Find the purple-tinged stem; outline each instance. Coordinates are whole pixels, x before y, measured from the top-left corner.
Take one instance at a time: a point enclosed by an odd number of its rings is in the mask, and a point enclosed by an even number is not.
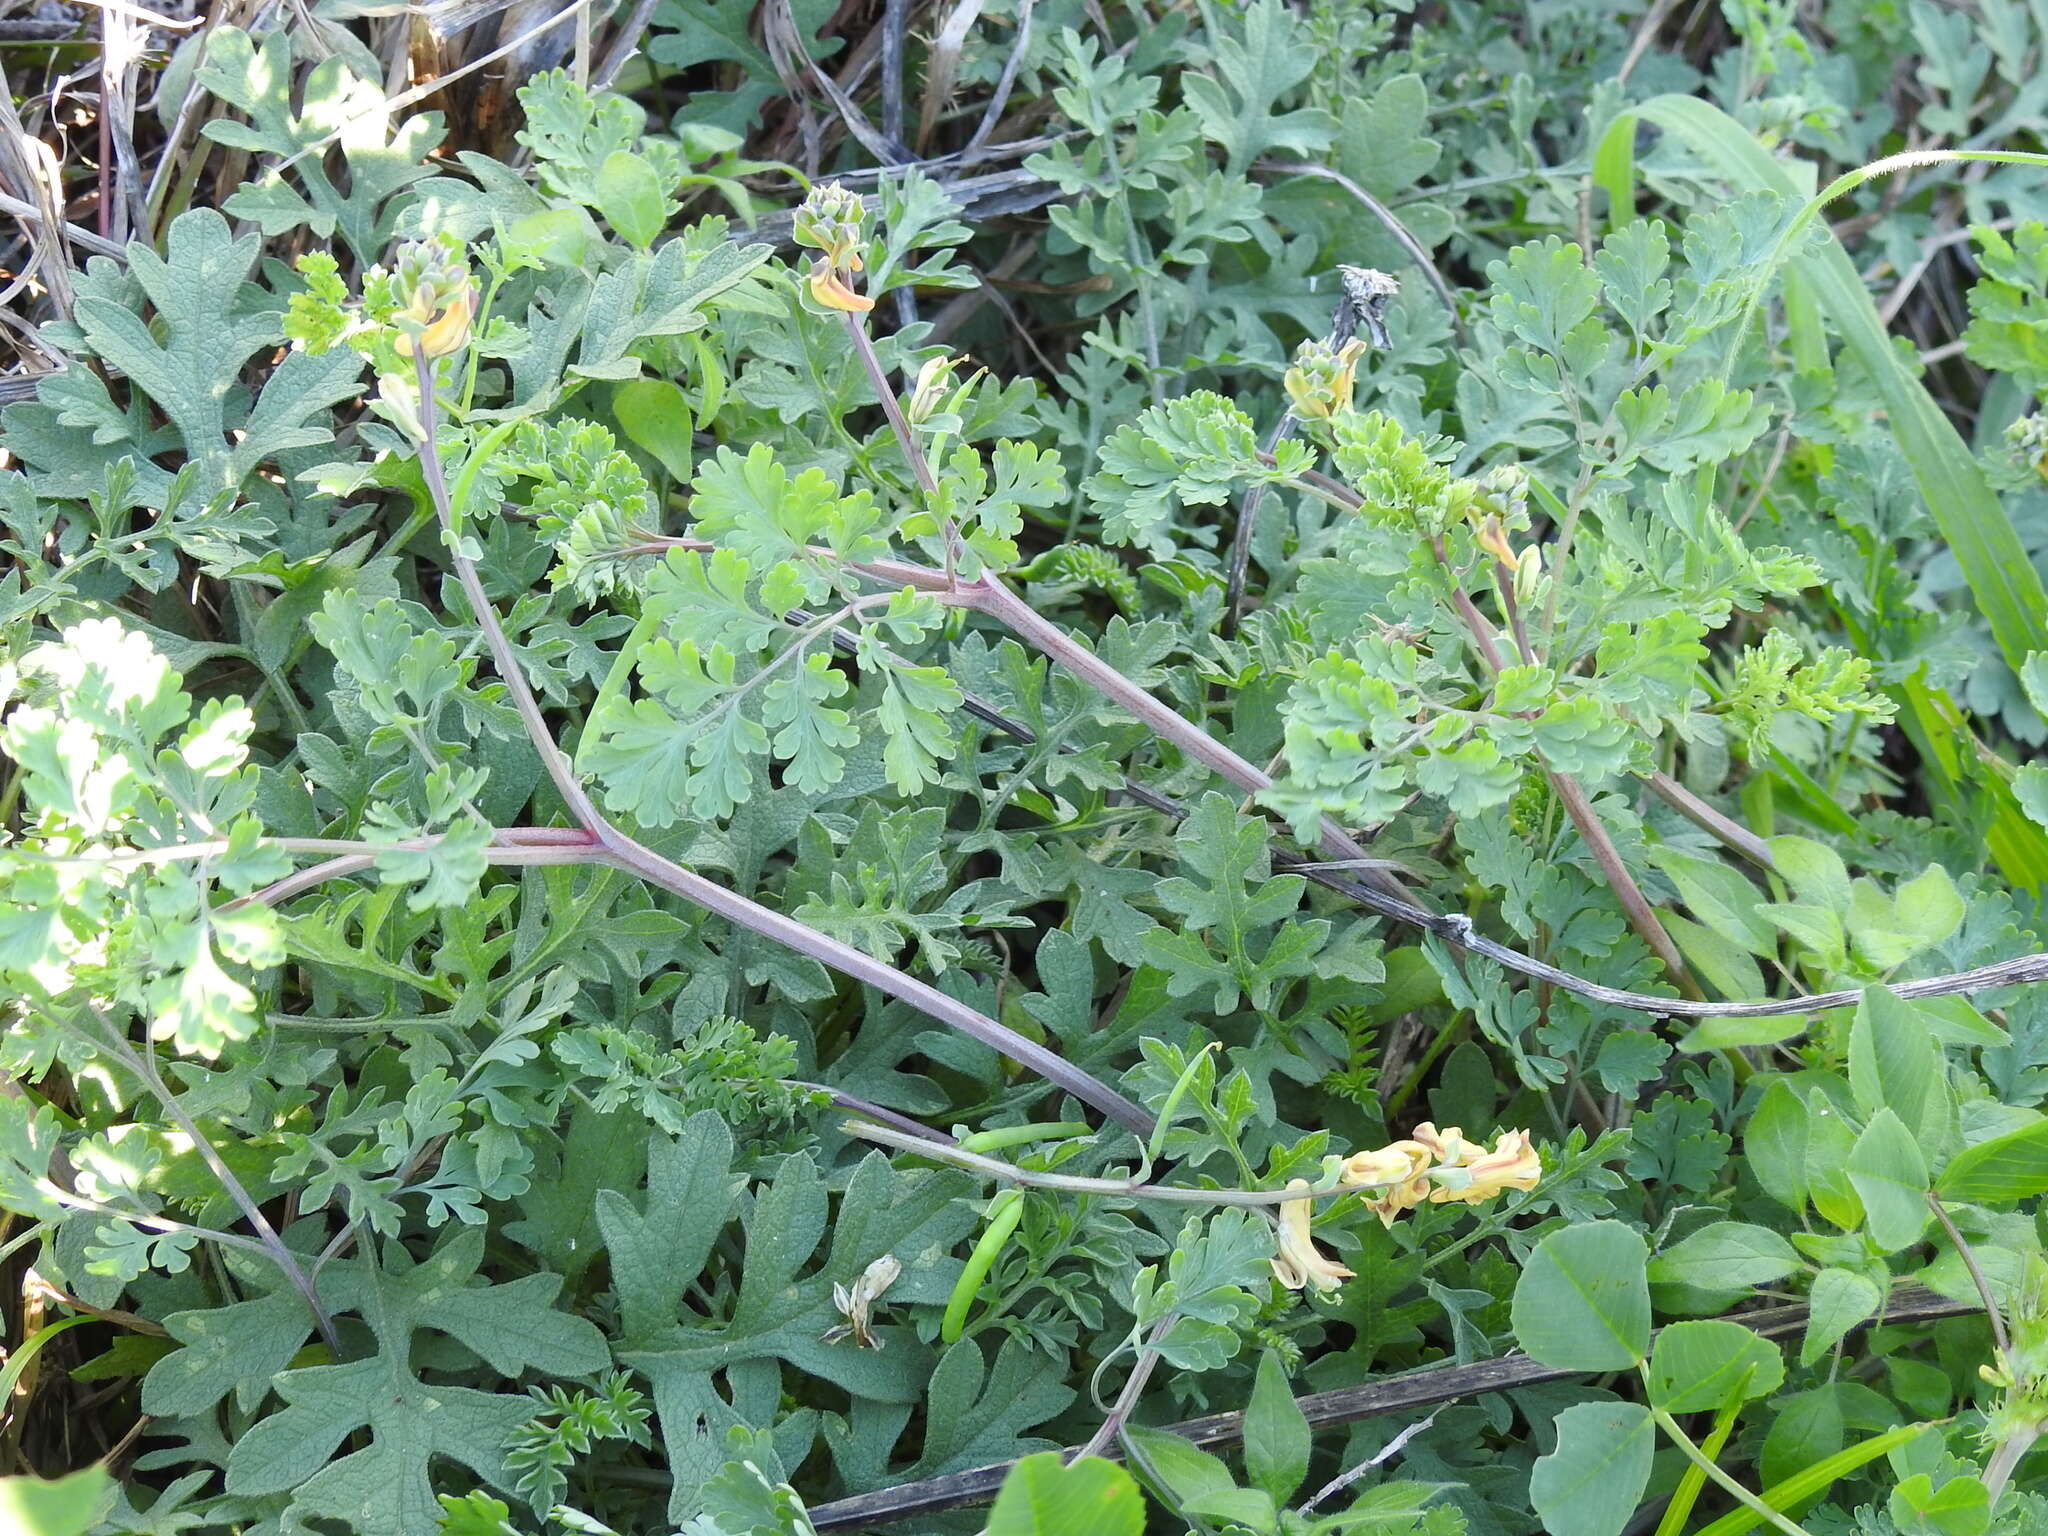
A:
[[[851,311],[841,311],[841,318],[889,423],[922,490],[929,496],[935,495],[938,487],[934,474],[903,413],[895,392],[885,373],[859,316]]]
[[[594,831],[601,818],[565,755],[555,743],[517,657],[497,617],[473,562],[463,553],[439,451],[434,366],[423,347],[417,347],[414,368],[420,394],[418,417],[423,433],[420,461],[429,494],[446,537],[451,563],[526,730],[550,778],[577,824]]]
[[[598,846],[594,838],[579,829],[501,828],[494,843],[483,851],[489,864],[501,866],[559,865],[593,861]],[[373,868],[378,854],[388,849],[366,845],[369,851],[330,858],[221,906],[224,912],[248,905],[275,906],[332,880],[346,877]],[[426,849],[439,842],[439,838],[409,840],[387,846],[392,850]],[[529,840],[527,835],[544,833],[554,836]]]
[[[1775,870],[1775,858],[1768,843],[1752,831],[1707,803],[1666,772],[1655,770],[1643,777],[1644,784],[1670,808],[1752,863],[1765,870]]]

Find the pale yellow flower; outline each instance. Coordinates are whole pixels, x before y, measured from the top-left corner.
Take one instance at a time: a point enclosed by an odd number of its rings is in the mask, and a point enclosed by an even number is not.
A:
[[[1439,1128],[1427,1121],[1417,1126],[1412,1137],[1377,1150],[1354,1153],[1340,1164],[1339,1181],[1342,1187],[1377,1191],[1365,1204],[1389,1228],[1397,1216],[1425,1202],[1477,1204],[1508,1189],[1532,1189],[1541,1173],[1540,1162],[1527,1131],[1503,1132],[1492,1150],[1465,1137],[1460,1127]]]
[[[1431,1181],[1426,1173],[1382,1191],[1378,1198],[1366,1202],[1367,1208],[1377,1215],[1384,1227],[1391,1227],[1395,1219],[1403,1212],[1423,1203],[1432,1193]]]
[[[1288,1200],[1280,1206],[1278,1252],[1270,1262],[1275,1276],[1286,1289],[1299,1290],[1308,1285],[1321,1293],[1334,1290],[1354,1273],[1323,1254],[1316,1247],[1311,1236],[1312,1199],[1305,1197],[1310,1186],[1307,1180],[1295,1179],[1286,1187],[1289,1194],[1301,1192],[1305,1198]]]
[[[1440,1179],[1429,1198],[1435,1203],[1459,1202],[1477,1205],[1507,1190],[1533,1190],[1542,1175],[1541,1162],[1528,1130],[1501,1132],[1493,1149],[1454,1165],[1455,1179]]]
[[[1433,1151],[1417,1140],[1403,1140],[1377,1150],[1354,1153],[1341,1164],[1339,1183],[1346,1188],[1385,1187],[1402,1183],[1425,1171],[1435,1159]]]
[[[1418,1140],[1403,1140],[1373,1151],[1355,1153],[1341,1164],[1339,1178],[1344,1187],[1377,1189],[1377,1196],[1364,1202],[1389,1227],[1399,1213],[1421,1202],[1429,1194],[1428,1172],[1435,1154]]]
[[[1488,514],[1475,530],[1475,541],[1502,565],[1512,570],[1516,567],[1517,557],[1498,516]]]

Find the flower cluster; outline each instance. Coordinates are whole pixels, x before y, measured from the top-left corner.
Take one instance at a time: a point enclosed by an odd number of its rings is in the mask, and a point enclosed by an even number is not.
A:
[[[1365,349],[1365,342],[1354,338],[1339,347],[1320,339],[1302,343],[1282,381],[1296,415],[1305,420],[1330,420],[1352,408],[1357,364]]]
[[[848,278],[863,269],[866,209],[859,195],[837,184],[815,185],[794,216],[793,237],[797,244],[820,251],[807,280],[812,299],[827,309],[859,313],[873,309],[875,301],[852,290]]]
[[[1426,1122],[1416,1127],[1413,1137],[1345,1158],[1338,1168],[1338,1189],[1379,1191],[1366,1205],[1389,1227],[1400,1213],[1425,1202],[1479,1204],[1509,1190],[1533,1190],[1541,1175],[1541,1162],[1528,1130],[1501,1132],[1491,1149],[1465,1138],[1459,1127],[1438,1128]],[[1287,1193],[1301,1195],[1280,1206],[1278,1251],[1271,1264],[1276,1277],[1288,1289],[1332,1290],[1353,1273],[1317,1250],[1309,1234],[1313,1203],[1309,1182],[1297,1179],[1288,1184]]]
[[[1346,1187],[1379,1187],[1382,1193],[1367,1204],[1387,1227],[1402,1212],[1424,1202],[1479,1204],[1507,1190],[1533,1190],[1542,1171],[1529,1131],[1502,1131],[1492,1149],[1466,1139],[1457,1126],[1439,1130],[1429,1122],[1417,1126],[1412,1137],[1378,1150],[1355,1154],[1342,1164],[1341,1183]]]

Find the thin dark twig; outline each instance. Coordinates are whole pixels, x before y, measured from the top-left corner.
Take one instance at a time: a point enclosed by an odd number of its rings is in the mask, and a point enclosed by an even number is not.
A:
[[[903,1114],[828,1085],[798,1080],[788,1080],[789,1086],[828,1095],[836,1109],[862,1117],[880,1125],[891,1127],[911,1137],[943,1147],[957,1147],[958,1143],[954,1137]]]
[[[1299,1512],[1305,1516],[1317,1506],[1354,1483],[1366,1473],[1388,1461],[1413,1439],[1433,1426],[1438,1414],[1432,1413],[1427,1417],[1405,1427],[1381,1450],[1342,1473],[1325,1485],[1299,1507]]]
[[[1928,1204],[1964,1264],[1983,1303],[2002,1366],[2009,1360],[2011,1347],[2006,1325],[1973,1249],[1962,1236],[1937,1193],[1931,1190],[1926,1195]]]
[[[1431,1367],[1394,1378],[1302,1396],[1295,1400],[1313,1429],[1329,1428],[1489,1393],[1512,1391],[1580,1377],[1588,1373],[1546,1367],[1517,1352],[1496,1359],[1459,1366]],[[820,1532],[869,1526],[990,1502],[1014,1463],[1004,1462],[822,1504],[808,1513]],[[1976,1312],[1978,1302],[1953,1300],[1916,1286],[1899,1286],[1881,1314],[1857,1326],[1932,1321]],[[1243,1414],[1231,1411],[1164,1426],[1197,1447],[1212,1448],[1236,1444],[1243,1438]],[[1734,1314],[1729,1318],[1765,1338],[1776,1339],[1802,1333],[1811,1310],[1803,1304]]]
[[[811,58],[787,0],[771,0],[764,10],[764,28],[794,63],[800,65],[834,109],[849,133],[883,165],[897,165],[916,158],[894,135],[878,131],[838,82]]]
[[[884,0],[881,40],[881,95],[882,137],[891,146],[904,146],[904,54],[911,0]],[[916,324],[919,318],[914,285],[905,283],[892,292],[898,328],[904,328]],[[891,158],[898,162],[916,158],[906,146],[902,153]]]
[[[636,0],[633,8],[615,30],[613,38],[602,61],[591,82],[593,92],[610,88],[637,50],[659,0]]]
[[[1263,503],[1270,489],[1270,482],[1262,480],[1253,486],[1246,497],[1233,529],[1227,572],[1226,599],[1219,631],[1226,640],[1235,638],[1243,612],[1252,544]],[[1264,445],[1264,455],[1269,458],[1275,454],[1281,442],[1289,439],[1298,428],[1298,419],[1290,407],[1276,422]]]
[[[881,40],[881,100],[882,132],[886,138],[899,144],[904,141],[903,128],[904,50],[908,25],[910,0],[884,0]]]

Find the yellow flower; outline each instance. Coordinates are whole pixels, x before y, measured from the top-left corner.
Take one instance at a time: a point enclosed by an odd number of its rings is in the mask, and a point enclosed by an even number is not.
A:
[[[1304,1198],[1288,1200],[1280,1206],[1278,1252],[1270,1262],[1275,1276],[1286,1289],[1299,1290],[1306,1284],[1321,1292],[1334,1290],[1354,1273],[1320,1252],[1312,1240],[1310,1228],[1313,1200],[1305,1196],[1311,1185],[1305,1179],[1295,1179],[1287,1187],[1288,1193],[1303,1192]]]
[[[1513,570],[1517,563],[1517,558],[1498,517],[1490,513],[1475,531],[1475,541],[1501,564]]]
[[[1483,1144],[1471,1142],[1464,1137],[1461,1128],[1453,1126],[1439,1130],[1432,1122],[1424,1122],[1415,1127],[1414,1138],[1427,1149],[1435,1162],[1441,1165],[1458,1166],[1483,1155],[1485,1151]]]
[[[1364,1202],[1378,1217],[1388,1227],[1400,1212],[1413,1207],[1427,1197],[1430,1187],[1427,1175],[1433,1160],[1433,1151],[1416,1140],[1403,1140],[1373,1151],[1355,1153],[1340,1165],[1339,1182],[1345,1188],[1375,1188],[1377,1196]]]
[[[1542,1175],[1541,1162],[1528,1130],[1501,1132],[1491,1152],[1479,1152],[1449,1167],[1455,1178],[1439,1178],[1430,1199],[1435,1203],[1459,1202],[1477,1205],[1509,1189],[1526,1191],[1534,1188]]]
[[[440,313],[431,318],[421,312],[420,294],[404,313],[424,325],[417,337],[417,347],[428,359],[438,359],[459,351],[467,342],[474,310],[474,290],[465,286],[454,293]],[[394,348],[402,357],[414,356],[415,340],[412,335],[402,332],[394,338]]]
[[[1367,1207],[1389,1228],[1400,1214],[1424,1202],[1432,1193],[1432,1185],[1427,1173],[1422,1173],[1400,1184],[1383,1190],[1378,1198],[1366,1202]]]
[[[812,267],[808,280],[811,296],[821,305],[829,309],[858,313],[870,312],[874,307],[874,300],[851,289],[829,259],[821,257]],[[857,270],[859,264],[857,256],[853,264]]]
[[[1344,1187],[1377,1191],[1365,1204],[1388,1228],[1401,1213],[1426,1202],[1477,1204],[1509,1188],[1533,1189],[1542,1171],[1528,1131],[1503,1132],[1492,1151],[1465,1137],[1461,1129],[1424,1122],[1416,1127],[1412,1137],[1380,1149],[1353,1154],[1340,1165],[1339,1182]]]

